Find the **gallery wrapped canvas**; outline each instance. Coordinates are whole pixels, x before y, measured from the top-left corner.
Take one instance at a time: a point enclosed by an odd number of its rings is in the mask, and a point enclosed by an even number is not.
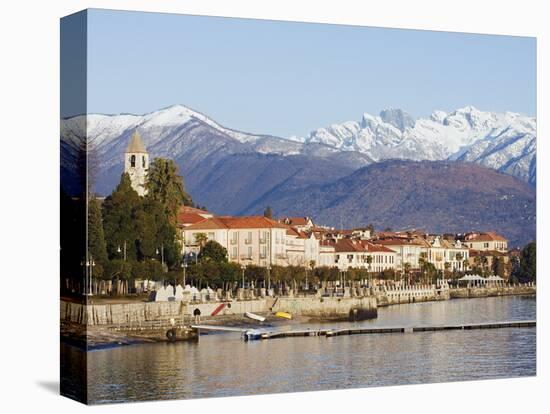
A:
[[[88,404],[198,398],[531,376],[536,375],[536,167],[535,38],[531,38],[91,9],[61,18],[60,204],[61,208],[61,394]]]

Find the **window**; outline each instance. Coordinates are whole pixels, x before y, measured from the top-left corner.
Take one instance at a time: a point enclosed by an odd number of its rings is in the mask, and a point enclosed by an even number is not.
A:
[[[146,166],[146,157],[144,156],[142,156],[142,167],[145,168]]]
[[[232,258],[236,258],[237,256],[237,247],[233,247],[232,252]]]
[[[130,158],[130,166],[133,168],[135,168],[136,164],[136,157],[135,155],[131,155]]]
[[[248,253],[247,257],[250,258],[252,258],[252,247],[248,247]]]

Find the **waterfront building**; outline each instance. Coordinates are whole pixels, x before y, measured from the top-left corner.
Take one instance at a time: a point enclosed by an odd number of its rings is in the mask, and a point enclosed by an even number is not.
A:
[[[289,264],[285,244],[286,234],[288,227],[274,220],[261,216],[232,217],[228,216],[216,216],[188,226],[183,229],[184,253],[198,253],[200,249],[201,238],[199,234],[204,235],[207,240],[213,240],[227,249],[229,260],[244,265],[256,265],[260,266],[277,265],[285,266]]]
[[[469,249],[459,240],[450,241],[437,235],[438,236],[427,236],[426,239],[428,246],[426,250],[426,259],[435,266],[436,270],[458,271],[462,271],[466,270],[469,256]]]
[[[325,245],[334,247],[334,264],[341,270],[346,270],[349,268],[361,268],[376,272],[381,272],[387,270],[395,269],[396,257],[396,252],[384,246],[367,241],[345,238],[333,241],[326,241]]]
[[[394,238],[376,240],[376,243],[382,245],[395,251],[396,253],[396,270],[404,271],[406,262],[410,266],[410,270],[419,270],[420,266],[419,261],[422,252],[426,250],[427,246],[423,241],[407,238],[392,237]]]
[[[133,134],[125,151],[124,158],[124,172],[128,174],[130,178],[132,188],[141,196],[143,196],[147,194],[146,182],[149,165],[149,155],[138,131],[136,130]]]
[[[495,251],[506,252],[508,249],[508,241],[502,236],[494,232],[474,232],[468,233],[464,236],[464,243],[471,249],[481,251]]]
[[[320,244],[314,233],[307,233],[298,229],[293,227],[288,227],[286,233],[285,241],[286,259],[289,265],[297,266],[310,267],[312,263],[316,265],[319,261],[319,250]]]
[[[498,270],[502,273],[499,275],[508,281],[512,268],[511,255],[505,252],[494,250],[475,250],[471,249],[469,252],[469,264],[470,268],[479,268],[485,271],[493,273],[495,269],[495,261],[499,260],[501,263]]]

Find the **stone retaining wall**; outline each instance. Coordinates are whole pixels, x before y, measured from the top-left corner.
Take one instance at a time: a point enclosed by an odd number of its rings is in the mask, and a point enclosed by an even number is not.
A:
[[[522,284],[502,286],[460,288],[454,288],[450,289],[450,298],[467,298],[490,297],[496,296],[519,295],[523,295],[536,294],[536,285],[532,283],[527,284]]]
[[[127,304],[92,304],[87,306],[83,304],[61,301],[61,320],[64,321],[90,325],[135,325],[156,323],[161,324],[169,323],[170,319],[174,319],[178,322],[190,322],[194,314],[198,309],[202,318],[209,317],[222,302],[201,303],[171,302],[143,302]],[[267,313],[271,311],[285,311],[297,316],[304,316],[325,318],[342,317],[347,317],[352,309],[376,310],[376,297],[334,298],[303,297],[305,298],[265,298],[253,300],[224,302],[226,306],[217,314],[221,316],[236,315],[242,315],[246,312],[259,313]]]

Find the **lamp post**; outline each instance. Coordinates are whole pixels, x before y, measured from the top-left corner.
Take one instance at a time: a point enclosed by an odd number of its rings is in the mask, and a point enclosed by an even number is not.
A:
[[[242,270],[242,288],[244,291],[245,285],[245,273],[246,265],[244,264],[241,266]]]
[[[91,293],[92,284],[93,272],[93,268],[95,265],[95,261],[94,261],[92,256],[90,254],[90,258],[84,262],[81,262],[81,265],[85,266],[86,269],[85,274],[85,280],[84,295],[87,296],[93,296],[92,291]]]
[[[160,251],[161,259],[161,263],[163,270],[164,268],[164,246],[162,242]],[[156,254],[159,255],[159,249],[157,247],[156,251]]]
[[[125,262],[127,259],[127,246],[126,239],[123,244],[123,249],[121,249],[120,245],[118,246],[117,251],[119,253],[123,252],[123,257]]]
[[[269,293],[271,285],[270,276],[271,266],[269,265],[268,264],[267,269],[268,283],[267,287],[268,291],[268,295],[269,297]]]
[[[181,266],[183,269],[183,286],[185,289],[186,283],[186,273],[187,263],[184,258],[184,261]]]

